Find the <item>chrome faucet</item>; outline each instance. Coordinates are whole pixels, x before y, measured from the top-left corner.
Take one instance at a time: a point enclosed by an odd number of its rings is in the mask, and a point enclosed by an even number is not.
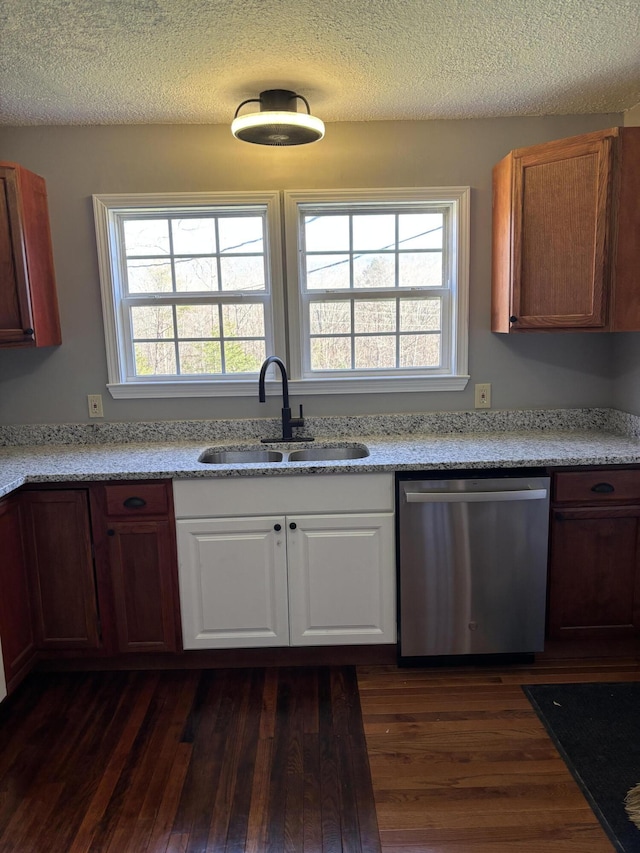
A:
[[[265,359],[261,367],[259,379],[259,400],[262,404],[266,401],[265,382],[266,371],[271,363],[275,364],[279,369],[281,374],[283,403],[281,412],[282,422],[282,436],[278,438],[270,438],[262,439],[263,444],[284,441],[314,441],[312,437],[293,437],[292,427],[302,427],[304,423],[302,404],[300,407],[299,417],[292,418],[289,401],[288,380],[286,368],[282,360],[276,356],[270,356]]]

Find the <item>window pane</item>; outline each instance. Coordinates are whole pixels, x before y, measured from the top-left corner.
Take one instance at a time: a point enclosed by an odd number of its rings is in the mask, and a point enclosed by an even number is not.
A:
[[[127,281],[129,293],[168,293],[172,291],[171,265],[169,261],[157,262],[149,260],[127,261]]]
[[[263,257],[229,257],[220,259],[221,268],[222,290],[226,291],[241,290],[265,290],[265,270]]]
[[[378,336],[374,337],[356,338],[355,343],[355,368],[360,369],[391,368],[395,368],[396,364],[396,340],[395,336]]]
[[[205,305],[191,306],[181,305],[176,307],[178,331],[178,338],[211,338],[220,336],[219,319],[219,310],[217,305]]]
[[[362,255],[354,258],[354,287],[363,288],[391,288],[395,286],[395,255]]]
[[[266,356],[265,341],[255,341],[227,340],[224,342],[225,364],[225,373],[258,373],[262,363]]]
[[[442,273],[442,252],[427,252],[423,253],[399,253],[399,287],[439,287],[443,286]]]
[[[355,301],[354,312],[355,333],[396,332],[396,299],[388,300]]]
[[[441,299],[426,299],[420,300],[400,299],[400,331],[439,331],[441,328]]]
[[[174,254],[211,254],[216,253],[215,218],[188,218],[186,219],[173,219],[171,222]]]
[[[180,292],[214,291],[218,289],[217,266],[215,258],[191,258],[187,259],[177,258],[175,262],[176,289]]]
[[[147,375],[176,375],[175,348],[173,343],[134,343],[134,351],[136,375],[140,376]]]
[[[399,249],[435,249],[442,248],[443,232],[443,213],[424,213],[422,214],[400,214],[399,219]]]
[[[221,366],[220,343],[216,341],[203,341],[201,342],[180,342],[179,347],[181,374],[200,374],[221,373]]]
[[[220,248],[220,252],[229,253],[263,253],[263,217],[254,217],[244,216],[242,217],[220,217],[218,221]]]
[[[311,370],[340,370],[351,369],[351,338],[339,338],[311,338]]]
[[[350,285],[349,255],[317,255],[307,257],[307,290],[320,289],[348,289]]]
[[[365,214],[353,216],[353,247],[354,251],[365,250],[395,249],[395,214]]]
[[[305,246],[306,252],[348,251],[350,247],[349,240],[349,217],[344,215],[315,215],[304,217]]]
[[[127,220],[123,221],[126,256],[157,255],[167,255],[170,249],[168,220],[163,219],[139,220]]]
[[[401,335],[400,340],[400,366],[404,368],[421,367],[440,367],[441,355],[441,336],[437,334],[426,334],[424,335]]]
[[[131,308],[133,335],[134,339],[158,339],[174,337],[173,312],[171,306],[138,306]]]
[[[223,333],[225,338],[238,337],[265,337],[264,309],[261,304],[249,304],[231,305],[227,304],[222,306],[223,320]]]
[[[344,333],[349,334],[351,330],[351,316],[350,301],[332,301],[330,302],[314,302],[310,304],[310,328],[311,334],[337,334]]]

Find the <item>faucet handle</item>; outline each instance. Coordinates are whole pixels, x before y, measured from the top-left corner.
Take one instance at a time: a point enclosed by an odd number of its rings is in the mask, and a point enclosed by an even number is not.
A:
[[[301,403],[299,406],[299,418],[302,422],[303,420],[303,406]]]

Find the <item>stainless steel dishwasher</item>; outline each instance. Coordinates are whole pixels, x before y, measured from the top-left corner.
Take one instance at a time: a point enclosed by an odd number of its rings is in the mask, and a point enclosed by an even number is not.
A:
[[[505,655],[530,655],[544,647],[549,499],[549,478],[545,476],[490,476],[418,479],[416,474],[398,475],[398,511],[400,664],[425,657]]]

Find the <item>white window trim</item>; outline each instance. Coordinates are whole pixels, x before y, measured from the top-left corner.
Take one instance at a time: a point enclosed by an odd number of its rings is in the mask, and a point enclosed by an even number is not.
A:
[[[147,378],[143,381],[126,382],[126,359],[118,332],[112,278],[119,262],[111,237],[115,226],[115,213],[125,210],[254,204],[266,205],[270,240],[266,250],[271,273],[273,335],[277,354],[284,358],[291,375],[289,386],[291,392],[300,395],[442,391],[464,390],[470,378],[468,374],[468,336],[470,209],[470,187],[440,187],[436,188],[363,189],[281,192],[109,194],[94,195],[93,199],[108,373],[108,389],[114,399],[175,398],[255,396],[257,375],[231,380],[172,380]],[[404,202],[413,200],[452,203],[456,210],[453,256],[456,260],[453,327],[455,338],[450,374],[419,376],[352,377],[348,376],[301,380],[296,365],[302,364],[298,331],[300,324],[300,302],[297,289],[298,249],[298,202]],[[282,236],[281,198],[284,210],[285,261],[288,279],[289,350],[285,346],[285,272],[280,248]],[[268,385],[279,386],[275,380]]]
[[[367,189],[284,191],[284,207],[290,361],[292,366],[291,390],[301,394],[382,393],[417,391],[441,391],[464,390],[469,381],[468,366],[468,313],[470,214],[470,187],[434,187],[427,188]],[[299,238],[299,204],[352,204],[395,202],[430,201],[452,206],[455,214],[455,226],[452,237],[451,256],[456,264],[452,274],[452,332],[454,339],[451,355],[450,372],[420,376],[413,375],[391,374],[382,377],[342,375],[334,378],[303,378],[292,371],[295,366],[302,365],[303,359],[299,330],[303,328],[303,307],[298,280],[301,257]]]
[[[265,250],[271,281],[271,310],[274,347],[285,348],[283,277],[281,241],[282,228],[279,191],[262,192],[202,193],[102,194],[93,196],[93,200],[104,325],[108,375],[107,389],[115,399],[225,396],[247,396],[256,394],[257,374],[240,379],[206,380],[171,380],[149,377],[133,382],[127,380],[127,354],[122,347],[127,337],[118,329],[119,318],[114,301],[115,297],[114,280],[120,279],[119,260],[114,239],[118,213],[140,210],[158,210],[183,207],[187,208],[260,205],[266,207],[269,236]]]

